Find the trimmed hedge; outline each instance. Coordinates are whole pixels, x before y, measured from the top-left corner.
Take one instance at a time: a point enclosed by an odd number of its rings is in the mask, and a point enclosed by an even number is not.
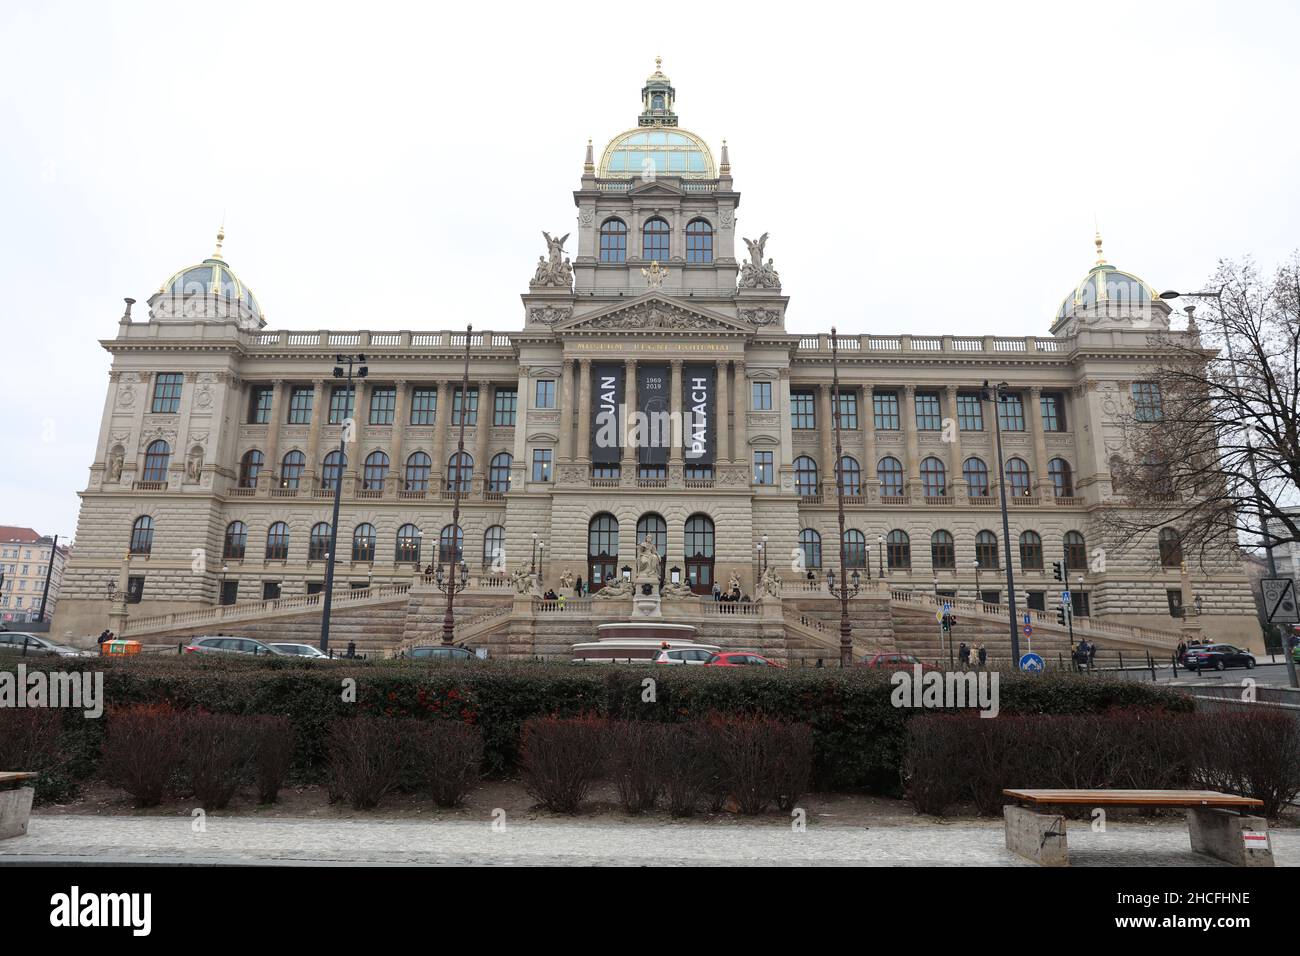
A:
[[[485,772],[492,777],[511,774],[519,769],[519,742],[523,723],[530,718],[596,716],[619,720],[682,722],[717,714],[761,716],[786,723],[806,723],[812,727],[813,784],[820,789],[899,793],[907,724],[920,711],[892,707],[889,674],[863,669],[759,669],[736,672],[693,667],[603,666],[502,662],[341,661],[237,660],[214,656],[59,661],[60,669],[102,669],[108,707],[144,704],[226,713],[283,716],[291,722],[295,739],[291,775],[300,782],[325,781],[329,732],[335,720],[362,715],[456,721],[482,730]],[[1145,684],[1069,674],[1020,676],[1003,674],[999,683],[1002,714],[1088,714],[1120,707],[1190,712],[1193,701],[1178,692]],[[82,777],[94,767],[105,730],[113,725],[110,711],[98,721],[65,714],[64,747]],[[355,703],[345,700],[348,680],[355,680]],[[643,682],[653,679],[653,695]]]

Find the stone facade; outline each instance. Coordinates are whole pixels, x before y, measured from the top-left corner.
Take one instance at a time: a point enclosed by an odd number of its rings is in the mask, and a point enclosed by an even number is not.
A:
[[[1121,505],[1109,473],[1123,418],[1150,359],[1149,333],[1169,328],[1170,311],[1142,282],[1099,261],[1042,336],[875,334],[789,334],[785,297],[764,234],[736,254],[736,192],[726,143],[716,164],[703,140],[678,128],[668,79],[656,71],[642,93],[647,108],[635,128],[613,139],[598,164],[590,144],[574,198],[577,225],[548,244],[522,302],[522,327],[506,316],[490,331],[268,331],[252,293],[236,282],[221,253],[172,279],[150,299],[147,322],[126,314],[104,347],[114,356],[103,417],[54,632],[75,637],[99,632],[122,594],[131,594],[130,615],[161,615],[262,597],[268,584],[288,598],[321,586],[326,561],[311,551],[312,528],[331,520],[330,454],[345,440],[336,587],[409,581],[417,561],[397,551],[400,527],[420,529],[419,565],[438,560],[437,544],[452,515],[451,463],[461,432],[451,413],[466,361],[478,418],[464,429],[464,449],[473,461],[460,505],[465,559],[475,573],[492,574],[538,563],[547,584],[569,569],[591,582],[588,547],[592,520],[608,513],[618,522],[616,567],[633,566],[639,519],[658,515],[666,529],[665,569],[686,569],[687,521],[703,515],[713,527],[710,576],[725,586],[733,573],[752,595],[762,557],[789,579],[838,566],[833,395],[838,381],[846,475],[846,525],[855,540],[849,556],[898,587],[975,596],[976,586],[1005,600],[1005,579],[988,561],[976,572],[977,534],[991,531],[1003,562],[992,402],[974,400],[984,382],[1006,382],[1022,407],[1003,431],[1004,460],[1024,463],[1009,514],[1014,553],[1023,531],[1041,536],[1042,571],[1014,556],[1020,602],[1036,591],[1050,607],[1060,586],[1051,575],[1070,531],[1083,535],[1088,566],[1070,570],[1071,587],[1085,592],[1091,615],[1171,629],[1167,591],[1189,589],[1204,597],[1201,625],[1217,637],[1258,643],[1251,595],[1241,568],[1161,569],[1154,541],[1101,554],[1098,514]],[[712,462],[692,468],[680,431],[656,457],[628,443],[601,467],[593,442],[597,367],[621,366],[628,384],[621,403],[634,412],[640,371],[663,368],[671,412],[685,414],[683,377],[714,376]],[[365,356],[351,428],[333,395],[339,353]],[[953,536],[954,567],[932,567],[931,540],[936,531]],[[287,555],[268,557],[268,530],[281,521],[288,527]],[[358,526],[373,527],[374,554],[351,543]],[[242,558],[225,543],[234,522],[246,529]],[[971,458],[984,464],[989,487],[966,481]],[[885,549],[890,532],[905,532],[909,549]],[[146,516],[152,523],[147,547],[135,523]],[[1134,294],[1106,296],[1105,283]]]

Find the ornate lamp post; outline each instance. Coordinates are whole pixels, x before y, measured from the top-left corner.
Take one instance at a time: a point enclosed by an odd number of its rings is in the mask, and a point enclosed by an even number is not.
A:
[[[884,560],[884,551],[885,537],[882,533],[878,538],[879,577],[882,582],[885,580]]]
[[[363,364],[366,360],[365,354],[353,355],[336,355],[336,365],[333,370],[334,378],[346,378],[348,393],[348,404],[349,414],[340,432],[339,451],[339,470],[336,476],[330,533],[330,539],[326,565],[320,644],[320,651],[328,654],[328,648],[338,526],[340,513],[342,481],[345,464],[346,445],[353,427],[353,419],[356,413],[354,378],[366,378],[369,369]],[[354,371],[354,360],[358,366]]]
[[[1008,597],[1010,642],[1013,659],[1019,662],[1020,656],[1019,631],[1017,625],[1016,599],[1012,561],[1006,488],[1000,423],[1001,413],[1001,402],[1005,400],[1006,390],[1010,387],[1003,381],[991,390],[987,379],[981,391],[981,401],[992,401],[996,398],[994,410],[998,464],[999,486],[1000,493],[999,497],[1003,531]]]
[[[767,547],[768,535],[763,535],[760,543],[756,544],[756,550],[758,554],[759,571],[761,575],[765,574],[768,566],[767,553]]]
[[[839,561],[840,574],[838,587],[833,569],[827,572],[829,592],[840,599],[840,667],[851,667],[853,654],[852,635],[848,606],[849,599],[859,593],[861,576],[856,569],[852,575],[852,585],[846,573],[845,518],[843,495],[843,483],[840,473],[840,463],[843,456],[840,425],[840,389],[838,377],[837,329],[832,327],[831,332],[833,379],[833,402],[832,419],[835,443],[835,461],[833,471],[835,481],[838,525]]]
[[[468,570],[462,556],[456,553],[464,549],[457,544],[464,539],[459,526],[460,501],[462,493],[464,462],[465,433],[469,407],[468,387],[472,325],[467,323],[464,343],[465,349],[462,381],[460,391],[460,418],[457,449],[454,460],[456,464],[453,477],[452,554],[449,559],[451,575],[445,588],[442,583],[444,577],[441,560],[436,570],[435,577],[438,587],[447,594],[444,616],[442,645],[452,645],[454,635],[454,595],[468,585]],[[460,572],[459,586],[456,586],[456,570],[458,564]]]

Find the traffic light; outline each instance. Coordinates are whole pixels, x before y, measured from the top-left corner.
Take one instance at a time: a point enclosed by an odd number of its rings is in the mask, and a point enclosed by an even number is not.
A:
[[[1063,562],[1053,562],[1053,574],[1056,581],[1060,582],[1065,580]]]
[[[1057,623],[1063,626],[1067,625],[1066,610],[1064,604],[1057,607],[1056,615]]]
[[[942,623],[942,627],[945,632],[950,631],[956,624],[956,619],[952,614],[946,613],[943,618]]]

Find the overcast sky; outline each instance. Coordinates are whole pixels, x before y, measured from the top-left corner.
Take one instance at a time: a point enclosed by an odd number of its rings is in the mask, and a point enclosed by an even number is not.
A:
[[[641,87],[659,54],[676,88],[680,122],[714,146],[729,140],[742,235],[772,234],[767,248],[782,276],[790,330],[1044,334],[1061,299],[1092,265],[1094,219],[1100,223],[1108,259],[1161,289],[1198,287],[1221,257],[1252,253],[1267,267],[1296,246],[1300,12],[1288,3],[765,4],[691,5],[533,3],[513,10],[498,3],[111,3],[0,1],[0,318],[5,365],[0,522],[71,536],[102,412],[109,360],[97,340],[115,335],[124,295],[144,302],[173,271],[207,257],[224,216],[227,260],[259,297],[272,329],[520,328],[522,292],[544,247],[540,231],[571,232],[584,148],[635,124]]]

